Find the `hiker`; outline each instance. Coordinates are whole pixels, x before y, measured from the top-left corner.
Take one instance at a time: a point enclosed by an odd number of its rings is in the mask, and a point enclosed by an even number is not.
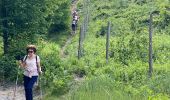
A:
[[[78,22],[79,18],[78,14],[76,10],[74,10],[74,12],[72,14],[73,17],[72,22],[72,34],[75,34]]]
[[[26,49],[27,55],[23,58],[22,62],[21,59],[19,62],[20,66],[24,68],[24,84],[25,94],[26,100],[33,100],[33,96],[32,92],[33,94],[32,90],[35,82],[37,82],[38,76],[38,75],[42,73],[40,65],[40,59],[38,55],[36,55],[36,46],[34,45],[28,45]]]

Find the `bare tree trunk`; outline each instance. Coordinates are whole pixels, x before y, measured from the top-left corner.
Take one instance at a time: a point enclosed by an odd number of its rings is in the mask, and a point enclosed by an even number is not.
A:
[[[152,13],[150,13],[150,17],[149,30],[149,77],[152,77],[153,68],[152,55],[152,34],[153,30],[152,27],[153,17]]]
[[[78,54],[78,59],[80,59],[82,52],[82,43],[83,35],[83,31],[82,26],[80,26],[80,30],[79,41]]]
[[[108,63],[109,55],[109,44],[110,46],[109,42],[110,34],[111,22],[109,20],[108,25],[108,30],[106,40],[106,63]]]

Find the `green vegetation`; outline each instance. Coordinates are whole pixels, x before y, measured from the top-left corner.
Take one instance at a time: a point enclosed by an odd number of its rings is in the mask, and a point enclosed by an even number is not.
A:
[[[45,91],[44,99],[49,100],[122,100],[170,100],[170,94],[170,50],[170,0],[103,0],[105,1],[97,0],[79,0],[77,5],[80,15],[81,15],[79,24],[83,23],[84,13],[89,7],[89,14],[90,12],[88,30],[86,33],[83,43],[82,57],[78,60],[77,54],[79,34],[77,34],[73,37],[71,43],[66,48],[64,52],[66,56],[62,57],[60,55],[61,48],[69,35],[70,29],[69,27],[71,18],[69,8],[71,6],[69,0],[60,1],[56,0],[53,1],[43,0],[46,1],[45,12],[29,12],[30,14],[37,15],[33,22],[41,22],[41,20],[46,20],[43,24],[41,23],[31,24],[31,30],[25,30],[27,27],[22,30],[18,28],[15,30],[19,33],[14,36],[10,34],[9,41],[10,39],[9,50],[10,52],[6,55],[1,55],[3,52],[3,48],[0,48],[0,69],[2,69],[0,72],[6,79],[13,81],[16,77],[17,67],[14,56],[21,53],[25,53],[24,48],[28,43],[33,43],[37,45],[38,49],[38,53],[41,57],[42,65],[46,70],[43,76],[43,87]],[[148,78],[148,71],[149,67],[148,62],[149,30],[149,14],[152,12],[156,12],[153,16],[153,73],[152,78]],[[107,25],[108,21],[112,22],[109,53],[109,63],[106,64],[105,52]],[[74,81],[74,76],[85,79],[78,82]],[[40,30],[39,25],[47,26]],[[2,39],[0,37],[0,45],[3,47]],[[89,2],[88,7],[85,7],[85,2]],[[38,16],[39,14],[44,16],[39,19]],[[22,71],[20,74],[20,79],[22,79]],[[29,40],[33,37],[35,41]],[[16,18],[23,18],[24,15]],[[15,11],[21,11],[19,9]],[[19,43],[18,41],[24,41]],[[22,38],[27,37],[29,38]]]
[[[0,37],[0,55],[4,54],[3,53],[3,43],[2,45],[3,41],[2,43],[3,39],[4,38]]]
[[[117,0],[106,0],[104,4],[100,1],[95,0],[90,2],[90,21],[87,34],[83,43],[83,51],[81,59],[77,61],[77,57],[78,35],[73,39],[72,44],[68,46],[66,51],[65,51],[68,56],[65,60],[66,65],[69,70],[77,74],[83,74],[87,76],[87,80],[99,75],[103,74],[107,74],[114,81],[116,85],[115,87],[122,88],[119,93],[130,95],[130,97],[127,97],[123,95],[119,96],[124,100],[128,98],[134,99],[158,99],[163,98],[167,100],[169,99],[169,94],[168,89],[170,85],[164,85],[170,80],[168,79],[169,73],[169,65],[170,57],[169,50],[170,52],[169,41],[169,30],[168,28],[170,24],[170,11],[166,9],[169,8],[169,1],[165,0],[160,2],[159,0],[153,2],[151,1],[139,1]],[[153,11],[157,11],[160,13],[153,16],[153,22],[153,64],[154,68],[153,75],[151,79],[148,78],[148,63],[149,29],[149,14]],[[111,31],[109,59],[109,64],[106,64],[105,55],[106,34],[107,30],[107,21],[111,21],[112,24]],[[81,86],[78,90],[73,92],[75,99],[78,98],[83,100],[89,97],[93,98],[93,94],[88,93],[92,90],[88,88],[85,92],[82,88],[86,86]],[[78,5],[80,12],[84,10],[82,8],[84,3],[83,0],[81,0]],[[100,90],[96,90],[95,92],[100,98]],[[90,84],[95,85],[99,82],[94,81]],[[113,91],[109,91],[112,95],[114,92],[114,88]],[[103,97],[107,100],[107,95]],[[71,100],[74,96],[71,94]],[[96,87],[101,87],[97,85]],[[87,96],[82,96],[85,95],[87,94]]]
[[[58,0],[49,1],[51,0],[44,0],[40,2],[39,0],[35,1],[31,1],[11,0],[1,0],[0,5],[2,6],[1,10],[0,23],[1,28],[0,29],[1,37],[0,41],[1,45],[0,54],[4,53],[4,55],[1,55],[0,60],[0,68],[2,68],[3,69],[1,77],[2,77],[3,75],[6,80],[14,80],[16,76],[17,66],[15,59],[15,56],[21,55],[22,56],[26,55],[25,48],[28,44],[36,44],[39,48],[38,52],[41,56],[43,62],[43,58],[49,58],[45,56],[49,56],[55,54],[57,59],[55,60],[59,59],[58,54],[60,47],[58,47],[64,43],[63,41],[67,39],[67,35],[70,33],[69,22],[71,18],[70,15],[70,1],[68,0],[56,1]],[[49,49],[47,48],[49,51],[48,55],[45,55],[44,45],[49,45]],[[51,38],[51,35],[53,35],[56,37],[57,41],[61,41],[62,44],[59,44]],[[41,49],[44,54],[42,56],[41,53]],[[47,65],[44,62],[43,65]],[[57,66],[59,65],[54,62]],[[5,49],[3,53],[3,48]],[[59,29],[60,31],[57,30]]]

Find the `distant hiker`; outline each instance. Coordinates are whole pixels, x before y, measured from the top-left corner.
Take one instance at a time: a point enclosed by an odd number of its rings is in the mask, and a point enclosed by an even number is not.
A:
[[[42,73],[40,65],[40,58],[37,54],[36,56],[36,49],[35,45],[28,45],[26,49],[27,54],[24,58],[22,62],[20,59],[20,66],[24,68],[24,84],[25,94],[26,100],[33,100],[33,96],[32,92],[33,94],[32,90],[35,82],[37,82],[38,76],[38,75]]]
[[[72,22],[72,34],[75,34],[75,30],[76,31],[79,18],[78,13],[75,9],[74,12],[72,14],[73,17]]]

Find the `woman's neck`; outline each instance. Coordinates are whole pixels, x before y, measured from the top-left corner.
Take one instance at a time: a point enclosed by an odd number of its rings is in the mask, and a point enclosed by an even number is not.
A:
[[[27,56],[30,58],[32,58],[36,55],[34,54],[30,55]]]

